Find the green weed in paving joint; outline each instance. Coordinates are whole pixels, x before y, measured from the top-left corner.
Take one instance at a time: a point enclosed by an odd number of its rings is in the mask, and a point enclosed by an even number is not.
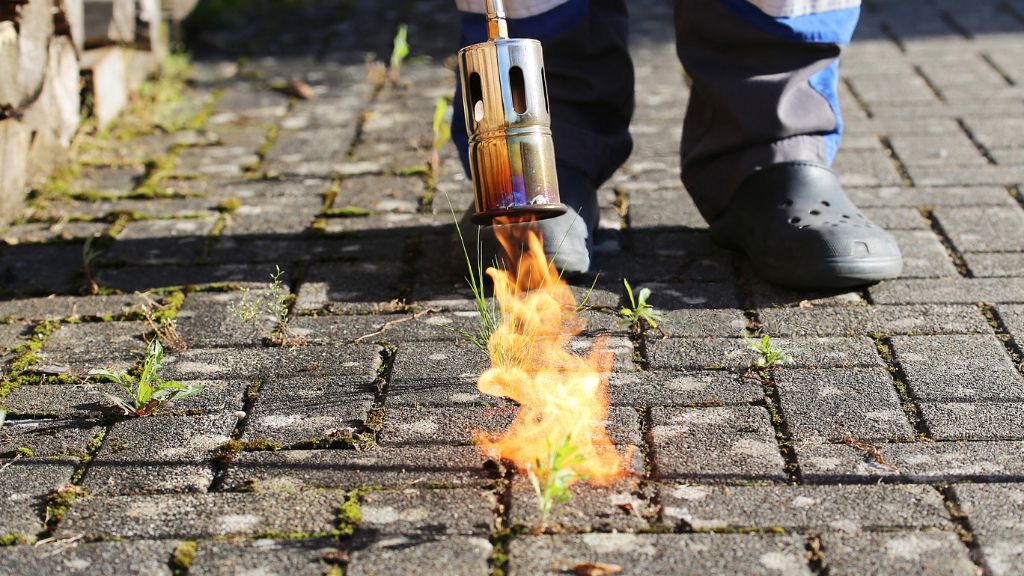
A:
[[[408,36],[407,24],[402,23],[399,26],[393,41],[393,48],[389,64],[389,75],[392,82],[397,83],[399,79],[402,65],[410,52],[410,48],[407,40]]]
[[[275,264],[275,271],[270,275],[271,281],[266,285],[270,295],[253,296],[249,289],[245,287],[241,288],[242,298],[230,307],[235,316],[244,323],[256,326],[263,315],[267,314],[273,316],[281,328],[287,329],[288,319],[288,306],[290,295],[283,285],[283,270]]]
[[[527,465],[527,474],[536,496],[541,530],[545,527],[552,513],[557,507],[568,503],[572,499],[571,484],[581,480],[585,480],[585,476],[578,474],[571,467],[582,462],[583,456],[577,453],[571,442],[571,436],[567,436],[558,447],[553,449],[549,440],[547,461],[543,462],[538,458],[534,465]]]
[[[651,294],[650,288],[642,288],[635,296],[632,288],[627,279],[623,280],[630,306],[624,307],[619,311],[621,325],[630,327],[634,333],[641,334],[650,328],[660,330],[659,324],[664,320],[655,312],[654,308],[647,301]]]
[[[754,338],[745,330],[742,335],[749,348],[759,354],[752,362],[752,366],[757,369],[769,369],[779,365],[791,363],[793,359],[790,355],[781,349],[775,346],[769,335],[765,334],[760,340]]]
[[[142,370],[138,378],[126,373],[115,373],[105,370],[91,370],[89,374],[117,384],[121,387],[127,397],[126,399],[107,394],[108,397],[124,410],[125,415],[146,416],[153,414],[165,404],[173,400],[186,398],[202,391],[204,387],[197,385],[189,385],[171,380],[163,380],[158,376],[163,359],[163,347],[158,339],[153,339],[147,347]]]

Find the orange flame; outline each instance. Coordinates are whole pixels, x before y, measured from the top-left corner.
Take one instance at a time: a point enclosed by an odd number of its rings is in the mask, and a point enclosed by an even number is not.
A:
[[[612,367],[613,355],[601,337],[583,357],[568,352],[569,342],[585,328],[586,322],[576,314],[576,299],[544,252],[541,241],[531,225],[525,232],[525,250],[522,240],[524,226],[496,226],[496,233],[509,258],[510,270],[488,268],[501,314],[501,323],[490,338],[488,347],[492,366],[479,377],[478,388],[484,394],[509,398],[520,405],[515,419],[505,432],[496,436],[480,431],[473,431],[478,442],[486,454],[513,462],[521,472],[548,459],[549,451],[556,449],[568,438],[576,461],[571,470],[597,484],[606,485],[626,474],[623,460],[616,451],[605,429],[608,410],[607,377]]]

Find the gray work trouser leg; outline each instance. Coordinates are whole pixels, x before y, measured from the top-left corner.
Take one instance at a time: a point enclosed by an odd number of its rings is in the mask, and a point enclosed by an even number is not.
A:
[[[681,146],[682,180],[706,220],[713,221],[728,204],[739,183],[757,168],[781,162],[801,160],[830,164],[837,148],[842,126],[836,94],[837,66],[841,46],[849,42],[860,11],[850,8],[792,18],[772,18],[744,0],[674,0],[678,55],[693,82]],[[570,0],[559,9],[509,24],[512,36],[539,37],[542,41],[552,107],[552,129],[557,158],[582,170],[597,184],[601,184],[627,159],[632,146],[628,128],[633,109],[633,71],[629,57],[625,0]],[[461,44],[484,41],[486,29],[482,15],[464,14]],[[457,97],[452,136],[465,161],[467,142],[460,101]]]
[[[808,161],[830,165],[838,146],[842,127],[837,96],[838,62],[841,46],[849,42],[860,11],[857,7],[790,19],[774,19],[742,0],[675,0],[675,16],[678,55],[692,82],[681,147],[682,180],[706,220],[713,221],[727,206],[740,182],[760,167],[790,161]]]

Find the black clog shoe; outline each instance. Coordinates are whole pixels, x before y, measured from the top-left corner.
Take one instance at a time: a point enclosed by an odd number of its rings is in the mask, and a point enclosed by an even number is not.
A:
[[[719,245],[742,252],[748,257],[756,273],[769,282],[787,287],[805,289],[851,288],[898,277],[902,270],[904,260],[893,236],[866,218],[845,194],[835,173],[825,166],[808,162],[790,162],[768,166],[744,179],[724,213],[711,224],[712,239]]]

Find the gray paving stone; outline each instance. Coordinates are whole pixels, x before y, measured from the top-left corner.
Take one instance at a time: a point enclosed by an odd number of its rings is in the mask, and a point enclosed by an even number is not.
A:
[[[952,529],[953,526],[940,494],[930,486],[744,486],[725,487],[680,485],[662,487],[660,491],[664,519],[673,524],[683,523],[697,530],[711,530],[757,528],[789,531],[838,532],[858,533],[863,531],[919,528]]]
[[[267,229],[266,215],[261,215],[259,229],[249,230],[232,226],[240,226],[241,218],[232,213],[232,221],[210,249],[204,261],[212,263],[265,263],[265,279],[268,283],[274,271],[274,265],[302,261],[312,258],[329,260],[344,257],[344,248],[348,246],[347,241],[333,238],[310,238],[295,236],[309,225],[308,221],[300,230],[280,230],[280,226],[295,227],[299,225],[290,219],[283,222],[275,222],[273,229]],[[291,197],[286,195],[281,201],[290,201]]]
[[[273,574],[303,576],[322,576],[330,567],[323,559],[324,555],[334,552],[337,548],[337,543],[332,539],[317,539],[281,540],[263,539],[240,541],[202,541],[198,543],[194,560],[188,573],[198,576],[227,576],[241,574]]]
[[[870,220],[879,226],[895,234],[901,248],[905,245],[900,239],[900,235],[895,232],[918,231],[930,231],[930,224],[917,208],[905,207],[867,207],[860,211]]]
[[[483,486],[493,481],[491,474],[485,467],[487,459],[473,446],[435,446],[426,447],[390,447],[364,451],[348,450],[288,450],[276,452],[247,452],[237,456],[227,472],[224,487],[230,490],[249,488],[259,491],[293,491],[298,488],[334,488],[353,489],[365,486],[380,486],[401,488],[420,485],[457,487],[466,486]]]
[[[335,529],[336,512],[344,497],[343,493],[323,491],[280,494],[243,494],[239,493],[139,496],[89,497],[78,500],[68,513],[57,532],[61,538],[81,534],[87,539],[185,539],[256,536],[275,534],[308,534],[312,537],[329,534]]]
[[[398,283],[401,270],[401,261],[394,260],[389,262],[333,262],[315,263],[309,267],[305,280],[299,289],[295,306],[296,310],[308,312],[329,308],[334,313],[361,313],[379,311],[399,295]]]
[[[221,349],[191,349],[165,357],[165,377],[182,380],[195,379],[228,378],[245,380],[274,377],[283,379],[328,374],[333,377],[350,376],[364,377],[370,382],[376,377],[381,361],[379,347],[371,345],[332,345],[242,349],[236,349],[229,352]]]
[[[488,491],[472,489],[426,489],[409,488],[398,491],[373,491],[359,499],[362,518],[355,536],[356,540],[364,542],[385,537],[401,536],[437,539],[453,536],[475,536],[487,538],[493,530],[493,511],[497,504],[494,495]]]
[[[1016,342],[1024,342],[1024,306],[1016,306],[1004,305],[997,308],[1000,317],[1014,337]]]
[[[143,495],[163,493],[205,492],[214,478],[213,456],[217,447],[229,440],[238,418],[231,414],[217,416],[156,416],[126,420],[116,424],[111,428],[100,449],[90,464],[82,483],[90,495]]]
[[[234,238],[242,240],[251,235],[262,234],[293,235],[305,232],[310,226],[322,208],[322,201],[318,194],[304,197],[282,197],[247,201],[230,215],[218,245],[223,242],[229,246],[238,242]],[[222,251],[213,256],[227,258],[226,252],[230,248],[226,248]],[[260,259],[273,261],[268,255]]]
[[[916,208],[928,206],[1001,206],[1009,209],[1014,203],[1005,187],[993,186],[977,186],[971,187],[956,186],[933,188],[924,187],[906,188],[894,187],[872,188],[847,188],[846,193],[860,208],[883,207],[907,207]]]
[[[986,207],[969,207],[947,208],[937,208],[935,213],[943,228],[958,248],[962,251],[1024,251],[1024,211],[1004,208]]]
[[[816,440],[839,441],[847,434],[862,440],[883,440],[896,441],[913,439],[915,433],[901,407],[899,399],[888,371],[881,369],[866,370],[785,370],[776,377],[784,416],[788,424],[790,436],[795,440]]]
[[[712,337],[717,336],[726,337],[738,335],[746,328],[748,322],[741,310],[737,309],[686,309],[664,310],[656,308],[656,313],[664,319],[659,325],[672,337]]]
[[[202,286],[214,284],[247,285],[251,287],[262,287],[266,285],[269,269],[266,264],[229,264],[188,266],[184,265],[173,265],[100,269],[94,273],[96,281],[103,287],[121,290],[128,292],[175,286]],[[286,278],[291,272],[290,263],[282,263],[281,267],[285,272]]]
[[[996,252],[992,253],[980,252],[966,253],[964,257],[969,268],[975,277],[1014,277],[1024,275],[1024,253],[1018,252]]]
[[[899,531],[855,534],[831,533],[822,535],[822,542],[829,565],[829,573],[836,576],[851,575],[917,574],[932,576],[952,576],[977,573],[977,569],[968,556],[968,550],[954,532]]]
[[[100,256],[99,261],[105,263],[154,264],[188,263],[197,257],[215,223],[215,217],[171,220],[146,220],[129,223],[113,245]]]
[[[20,345],[28,341],[28,337],[31,336],[32,331],[29,325],[22,323],[15,323],[13,324],[0,324],[0,358],[7,357]]]
[[[1024,278],[1004,278],[911,279],[883,282],[868,289],[876,304],[908,304],[953,303],[973,304],[978,302],[1007,303],[1017,303],[1024,302]]]
[[[43,347],[40,356],[40,363],[48,365],[58,365],[67,366],[72,374],[83,376],[93,369],[106,369],[114,371],[125,371],[142,358],[146,344],[142,337],[150,329],[145,322],[134,321],[130,322],[108,322],[73,324],[65,324],[52,334]]]
[[[1020,484],[990,484],[968,485],[964,484],[954,486],[954,491],[959,501],[961,508],[970,520],[972,529],[979,542],[983,554],[992,573],[996,575],[1007,575],[1020,573],[1024,568],[1024,528],[1019,521],[1024,510],[1024,491]]]
[[[882,334],[886,335],[959,334],[988,332],[989,327],[985,318],[975,306],[957,305],[901,305],[897,306],[866,306],[791,308],[773,308],[760,310],[759,315],[767,333],[780,336],[848,336]]]
[[[11,292],[21,295],[45,295],[57,293],[69,293],[77,287],[74,282],[82,267],[82,246],[77,244],[61,244],[27,245],[0,247],[0,278],[4,278],[3,293]]]
[[[1,404],[12,413],[59,418],[98,418],[123,413],[106,395],[122,396],[123,392],[115,383],[90,381],[80,384],[38,385],[22,386],[15,389]],[[186,380],[185,383],[194,383],[203,387],[203,391],[197,395],[165,404],[165,411],[235,412],[242,408],[242,394],[249,382],[221,380]]]
[[[0,574],[9,576],[33,574],[53,574],[86,575],[128,573],[143,576],[169,576],[173,573],[167,562],[179,542],[163,540],[140,540],[116,542],[76,542],[70,545],[20,546],[0,550]]]
[[[923,403],[919,406],[932,437],[939,440],[1024,440],[1024,404],[1020,403]]]
[[[671,371],[613,372],[609,379],[608,389],[611,403],[615,405],[631,406],[743,404],[763,399],[763,390],[759,382],[743,378],[732,372],[715,370],[677,372]]]
[[[668,574],[687,575],[720,574],[779,575],[798,575],[811,574],[804,558],[804,540],[796,536],[749,534],[668,534],[592,533],[590,534],[523,537],[514,538],[509,547],[509,574],[515,576],[542,574],[563,574],[582,562],[602,562],[621,566],[623,575]]]
[[[624,478],[608,486],[597,486],[584,482],[578,482],[572,486],[572,500],[553,511],[547,524],[557,531],[576,532],[631,532],[649,528],[649,519],[655,515],[655,510],[645,497],[639,485],[639,476]],[[518,475],[512,483],[512,500],[509,506],[509,521],[511,525],[533,530],[539,526],[539,513],[537,509],[537,498],[528,480]]]
[[[484,576],[490,573],[488,560],[494,548],[487,538],[462,536],[448,537],[442,539],[414,538],[400,535],[383,539],[352,551],[346,574],[353,576],[375,576],[381,574],[407,574],[424,573],[443,574],[455,576]]]
[[[857,291],[828,290],[822,291],[793,290],[766,283],[755,275],[747,262],[743,262],[743,280],[744,290],[752,303],[756,308],[783,307],[796,307],[806,302],[816,307],[837,306],[854,306],[867,304],[861,293]]]
[[[687,478],[705,480],[715,479],[782,480],[786,478],[784,463],[775,440],[775,435],[766,410],[757,406],[736,406],[704,408],[652,408],[653,437],[657,475],[663,479]]]
[[[330,438],[339,434],[349,436],[360,429],[374,403],[375,391],[372,379],[362,376],[335,376],[331,374],[319,374],[320,369],[302,378],[275,378],[271,376],[260,388],[253,408],[250,412],[243,434],[244,440],[266,440],[285,446],[316,439]]]
[[[900,247],[904,260],[904,268],[900,275],[901,278],[928,278],[957,277],[958,273],[943,246],[936,235],[931,230],[910,231],[896,230],[892,232]]]
[[[399,395],[408,394],[413,390],[423,391],[464,382],[475,382],[478,376],[490,366],[490,361],[484,353],[469,342],[462,340],[455,342],[412,342],[402,344],[397,351],[391,376],[389,394],[395,393]]]
[[[10,245],[25,244],[58,243],[74,240],[82,240],[102,234],[110,225],[105,222],[77,222],[72,222],[16,224],[5,229],[0,237],[0,242]]]
[[[18,420],[8,419],[0,430],[0,454],[7,458],[14,457],[19,449],[27,448],[34,457],[50,457],[70,455],[84,455],[88,444],[104,428],[96,422],[77,420]]]
[[[4,506],[0,508],[0,532],[4,535],[12,535],[26,542],[35,542],[37,534],[45,528],[44,523],[46,499],[51,492],[64,485],[70,483],[71,477],[79,463],[77,459],[20,458],[13,460],[1,460],[0,466],[7,466],[0,476],[0,491],[4,496]]]
[[[737,310],[741,305],[734,285],[721,283],[690,283],[684,284],[657,282],[635,283],[631,282],[635,296],[643,288],[651,289],[651,295],[648,302],[657,309],[663,311],[682,309],[697,309],[702,310],[723,308]]]
[[[125,313],[138,304],[139,299],[132,295],[113,295],[109,296],[92,296],[88,297],[58,296],[0,301],[0,318],[39,321],[49,319],[58,319],[78,316],[85,317],[113,316]]]
[[[304,316],[296,318],[289,324],[293,332],[315,343],[364,341],[369,343],[384,340],[400,345],[407,342],[450,340],[462,339],[456,329],[473,333],[478,327],[478,313],[471,311],[455,311],[430,313],[419,316],[411,314],[352,315],[348,316]]]
[[[859,481],[897,475],[916,482],[939,482],[971,479],[994,480],[1024,476],[1024,465],[1019,456],[1023,442],[915,442],[909,443],[876,444],[875,446],[894,469],[884,465],[862,451],[846,445],[807,443],[797,443],[795,447],[804,481],[830,483],[840,481]]]
[[[795,362],[785,365],[786,369],[801,367],[824,368],[878,367],[884,365],[871,339],[863,337],[836,337],[800,338],[773,338],[775,345],[790,354]]]
[[[198,348],[213,348],[260,345],[264,337],[268,336],[278,323],[275,315],[263,310],[252,324],[241,319],[241,306],[260,302],[271,303],[280,295],[284,295],[283,291],[276,294],[269,290],[250,290],[246,292],[204,293],[194,293],[187,296],[176,318],[176,328],[189,347]]]
[[[946,401],[965,400],[969,401],[990,400],[1024,399],[1024,379],[1014,366],[1001,343],[993,334],[973,336],[894,337],[892,341],[896,360],[906,373],[911,393],[917,399],[928,401]]]

